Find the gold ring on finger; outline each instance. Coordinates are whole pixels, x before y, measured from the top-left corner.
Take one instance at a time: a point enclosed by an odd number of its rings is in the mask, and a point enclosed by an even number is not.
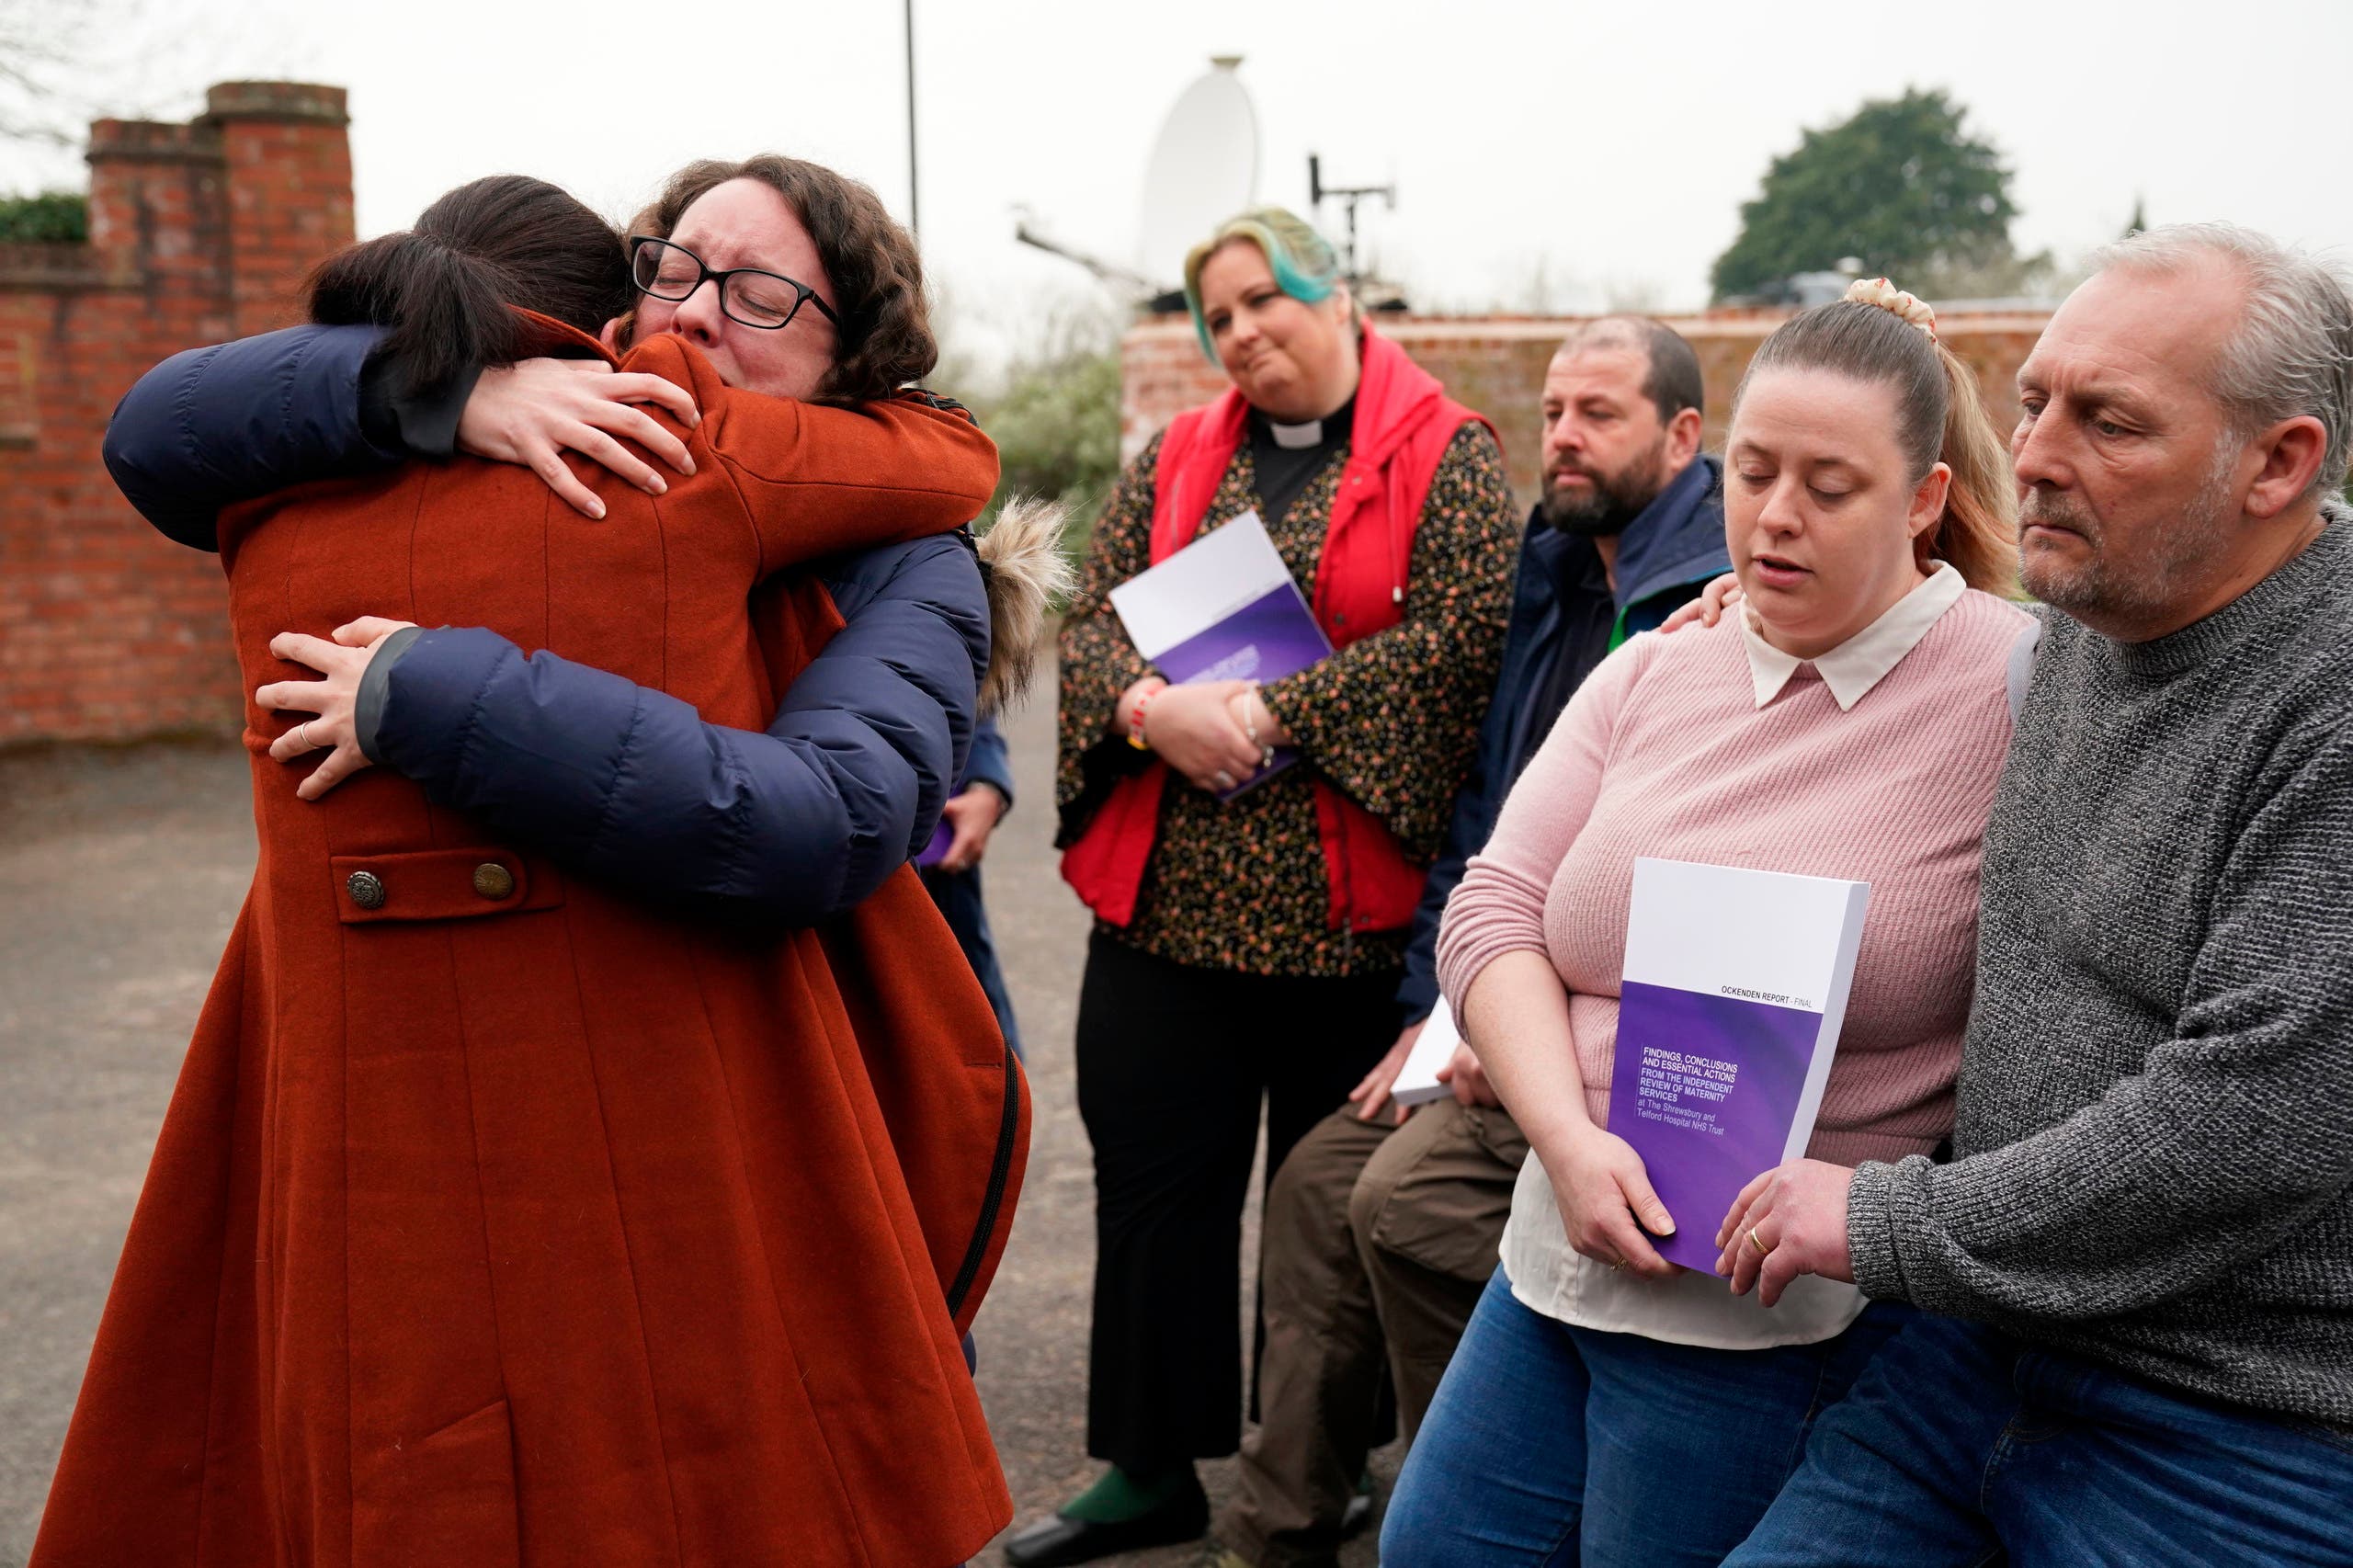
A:
[[[1756,1227],[1751,1226],[1747,1232],[1747,1239],[1760,1256],[1768,1256],[1772,1249],[1762,1241]]]

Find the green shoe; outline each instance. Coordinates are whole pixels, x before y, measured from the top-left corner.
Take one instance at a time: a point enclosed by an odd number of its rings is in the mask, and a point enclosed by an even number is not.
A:
[[[1209,1524],[1208,1502],[1190,1464],[1162,1475],[1140,1481],[1115,1466],[1057,1513],[1021,1530],[1004,1543],[1004,1560],[1012,1568],[1067,1568],[1108,1555],[1201,1539]]]
[[[1342,1539],[1351,1539],[1362,1533],[1372,1522],[1376,1509],[1375,1485],[1370,1471],[1360,1476],[1355,1494],[1345,1507],[1341,1524]],[[1246,1563],[1242,1568],[1251,1568]]]

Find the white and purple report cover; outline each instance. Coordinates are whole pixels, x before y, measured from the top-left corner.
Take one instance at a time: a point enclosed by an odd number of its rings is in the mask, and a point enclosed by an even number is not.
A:
[[[1255,511],[1242,514],[1110,591],[1108,597],[1138,653],[1173,684],[1233,679],[1276,680],[1318,663],[1333,650]],[[1272,761],[1220,799],[1230,799],[1297,760],[1297,751],[1280,747]]]
[[[1668,1261],[1711,1272],[1717,1256],[1713,1237],[1741,1189],[1755,1176],[1804,1153],[1812,1135],[1847,1005],[1869,900],[1869,883],[1639,857],[1635,862],[1613,1067],[1608,1130],[1636,1149],[1677,1231],[1654,1245]]]

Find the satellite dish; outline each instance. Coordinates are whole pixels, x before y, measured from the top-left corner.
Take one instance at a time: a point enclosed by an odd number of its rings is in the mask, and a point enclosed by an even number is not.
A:
[[[1255,204],[1258,159],[1258,123],[1249,97],[1236,72],[1241,56],[1212,56],[1211,72],[1194,81],[1176,100],[1156,137],[1146,170],[1136,259],[1143,275],[1173,286],[1181,279],[1185,254],[1221,222]]]

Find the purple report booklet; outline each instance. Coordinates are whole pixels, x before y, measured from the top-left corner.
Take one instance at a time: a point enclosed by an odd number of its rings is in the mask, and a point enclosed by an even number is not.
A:
[[[1333,650],[1255,511],[1241,515],[1109,592],[1110,600],[1139,653],[1168,680],[1176,684],[1233,679],[1278,680],[1326,658]],[[1273,760],[1219,798],[1228,801],[1296,761],[1295,750],[1278,747]]]
[[[1668,1261],[1711,1272],[1718,1254],[1712,1238],[1741,1189],[1756,1176],[1802,1153],[1810,1141],[1846,1006],[1870,894],[1867,883],[1640,857],[1635,866],[1611,1085],[1609,1130],[1635,1148],[1677,1230],[1656,1247]]]

